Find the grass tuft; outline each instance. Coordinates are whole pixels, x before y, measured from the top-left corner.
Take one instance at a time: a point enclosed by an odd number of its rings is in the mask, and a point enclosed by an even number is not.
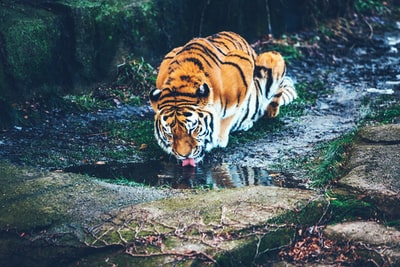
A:
[[[305,165],[310,174],[313,187],[323,187],[332,182],[333,182],[344,174],[346,161],[348,159],[349,151],[351,147],[354,140],[356,131],[354,131],[347,134],[340,138],[328,143],[321,145],[320,149],[320,155],[316,158]]]

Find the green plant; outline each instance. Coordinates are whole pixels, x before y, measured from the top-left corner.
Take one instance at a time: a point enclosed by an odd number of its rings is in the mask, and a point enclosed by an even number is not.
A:
[[[391,12],[390,11],[388,7],[386,2],[377,0],[356,0],[354,4],[354,7],[357,13],[365,13],[369,14],[370,13],[376,13],[380,15]]]
[[[317,187],[321,187],[333,181],[342,175],[344,171],[344,167],[348,154],[350,148],[355,136],[355,130],[345,135],[340,138],[328,143],[324,144],[320,147],[320,155],[316,159],[309,161],[305,164],[310,174],[312,181],[313,186]]]
[[[143,156],[160,158],[164,153],[158,145],[155,139],[154,135],[154,131],[153,120],[145,120],[141,121],[136,121],[122,122],[110,121],[104,126],[105,130],[109,133],[109,137],[116,140],[121,140],[126,143],[130,143],[135,146],[137,152],[141,152],[145,155]]]
[[[100,108],[109,108],[112,106],[108,103],[100,100],[93,95],[93,93],[88,93],[90,94],[76,95],[70,95],[64,96],[64,99],[69,102],[76,107],[77,110],[84,111],[91,111],[96,110]]]
[[[364,120],[367,121],[374,121],[379,122],[385,124],[392,123],[396,121],[400,120],[400,104],[396,103],[398,104],[389,105],[391,104],[386,104],[384,108],[379,110],[374,110],[370,112],[371,113],[367,115]]]
[[[148,96],[149,88],[153,88],[156,80],[156,72],[154,68],[142,58],[136,59],[128,58],[125,63],[118,65],[118,71],[117,84],[124,85],[128,87],[132,90],[134,95],[141,96]]]
[[[104,182],[119,185],[127,186],[132,187],[146,187],[146,185],[142,183],[138,183],[134,181],[130,180],[125,177],[117,177],[119,178],[109,179],[98,179]]]
[[[376,216],[376,213],[373,205],[367,202],[357,199],[357,196],[351,195],[328,194],[327,196],[330,201],[331,214],[330,223],[341,222],[346,219],[350,219],[360,218],[369,219]]]

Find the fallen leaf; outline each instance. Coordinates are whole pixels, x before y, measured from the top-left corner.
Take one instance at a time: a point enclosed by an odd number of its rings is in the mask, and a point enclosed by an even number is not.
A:
[[[139,148],[139,150],[143,150],[147,149],[148,145],[146,144],[141,144]]]

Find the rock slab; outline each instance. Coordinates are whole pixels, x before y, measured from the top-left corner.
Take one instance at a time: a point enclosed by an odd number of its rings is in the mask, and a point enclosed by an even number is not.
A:
[[[371,126],[361,129],[352,149],[350,159],[347,165],[349,172],[338,182],[339,190],[336,189],[339,195],[344,194],[355,195],[359,201],[363,201],[370,204],[381,213],[388,223],[393,222],[398,224],[400,213],[400,124],[393,124],[389,125]],[[328,237],[333,239],[355,243],[365,247],[364,251],[359,251],[359,256],[369,260],[373,266],[400,266],[400,233],[397,229],[383,225],[379,222],[369,221],[356,221],[352,222],[344,222],[328,226],[324,232]]]
[[[374,203],[382,212],[384,212],[388,219],[399,219],[400,217],[400,179],[400,124],[394,124],[390,125],[374,126],[363,128],[359,133],[360,141],[354,144],[348,165],[349,173],[339,181],[338,185],[347,188],[353,192],[359,193],[360,196],[366,196],[363,200]]]
[[[0,162],[0,266],[69,266],[78,264],[82,266],[100,266],[106,264],[115,264],[119,266],[157,266],[161,264],[192,263],[216,263],[226,266],[254,263],[265,263],[270,257],[269,252],[290,244],[296,234],[296,224],[315,225],[327,210],[327,201],[315,191],[277,187],[253,186],[232,189],[196,190],[185,191],[144,187],[132,187],[111,185],[89,177],[69,173],[43,172],[10,164],[5,162]]]

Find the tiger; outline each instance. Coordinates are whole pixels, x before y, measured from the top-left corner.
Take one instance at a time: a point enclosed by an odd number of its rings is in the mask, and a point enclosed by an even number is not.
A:
[[[149,96],[151,106],[155,113],[154,120],[154,133],[159,146],[166,152],[173,155],[185,166],[190,166],[194,167],[203,160],[205,154],[214,148],[227,146],[230,133],[236,131],[246,131],[251,128],[256,121],[264,116],[272,118],[278,116],[280,106],[288,104],[297,98],[293,80],[286,75],[286,65],[281,53],[274,51],[263,52],[259,56],[244,38],[233,32],[224,31],[204,38],[194,38],[184,45],[173,49],[165,55],[159,67],[155,88],[150,91]]]

